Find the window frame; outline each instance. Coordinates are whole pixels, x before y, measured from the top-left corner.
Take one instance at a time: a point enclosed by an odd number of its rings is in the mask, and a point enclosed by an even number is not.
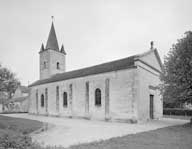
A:
[[[45,94],[41,94],[41,107],[43,108],[45,106],[45,102],[44,99],[45,101],[44,95]]]
[[[56,64],[56,67],[59,71],[60,67],[60,63],[58,61]]]
[[[68,107],[68,96],[67,92],[64,91],[63,94],[63,107]]]
[[[96,88],[95,91],[95,106],[97,107],[101,107],[102,105],[102,93],[100,88]]]

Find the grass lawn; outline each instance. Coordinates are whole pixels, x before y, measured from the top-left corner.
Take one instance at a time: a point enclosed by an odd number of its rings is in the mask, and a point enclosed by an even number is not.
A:
[[[187,125],[179,126],[173,126],[156,130],[130,135],[129,135],[122,137],[113,138],[109,140],[91,143],[87,144],[83,144],[75,146],[73,146],[69,149],[192,149],[192,125],[186,124]]]
[[[6,133],[10,133],[14,135],[15,134],[28,134],[32,132],[41,128],[43,124],[43,123],[38,121],[32,120],[23,119],[19,118],[14,118],[0,115],[0,136],[1,136]]]

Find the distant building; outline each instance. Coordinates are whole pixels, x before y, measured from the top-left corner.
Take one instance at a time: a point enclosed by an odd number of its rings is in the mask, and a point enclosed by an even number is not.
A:
[[[4,112],[3,111],[3,101],[4,100],[0,99],[0,113]]]
[[[51,28],[46,46],[42,45],[39,53],[40,57],[40,79],[30,85],[31,91],[30,95],[29,112],[34,114],[65,117],[82,117],[90,119],[109,120],[132,121],[144,121],[150,119],[157,119],[162,117],[163,104],[159,93],[158,86],[160,82],[159,76],[162,70],[162,64],[157,50],[153,48],[153,43],[151,43],[151,49],[144,53],[132,56],[118,60],[101,64],[94,66],[72,71],[66,71],[65,63],[66,53],[63,45],[59,50],[59,48],[53,22]]]
[[[8,94],[5,92],[1,91],[0,94],[0,113],[3,113],[4,109],[4,104],[7,98],[8,98]]]
[[[5,112],[28,112],[29,98],[30,89],[28,87],[24,86],[19,86],[16,90],[12,98],[6,101],[5,104]]]

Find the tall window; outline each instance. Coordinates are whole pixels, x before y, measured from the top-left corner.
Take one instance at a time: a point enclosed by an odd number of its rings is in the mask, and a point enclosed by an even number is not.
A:
[[[42,93],[41,98],[41,107],[44,107],[44,95]]]
[[[56,110],[59,111],[59,86],[56,86]]]
[[[57,64],[57,69],[60,69],[60,65],[58,61],[57,63],[56,66]]]
[[[98,87],[95,91],[95,105],[97,106],[101,106],[101,91]]]
[[[46,87],[45,92],[45,104],[46,112],[48,112],[48,89]]]
[[[36,90],[36,109],[38,113],[38,90]]]
[[[63,107],[67,107],[68,104],[67,99],[67,92],[64,92],[63,95]]]

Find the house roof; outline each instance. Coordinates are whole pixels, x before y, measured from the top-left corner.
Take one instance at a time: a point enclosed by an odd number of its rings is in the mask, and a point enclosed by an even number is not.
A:
[[[21,102],[27,99],[28,99],[29,96],[24,96],[26,97],[22,97],[12,98],[6,101],[5,104],[7,104],[11,102]]]
[[[19,86],[20,89],[22,93],[29,93],[30,89],[26,86]]]
[[[135,67],[134,62],[134,60],[136,56],[133,56],[125,58],[122,59],[109,62],[98,65],[97,65],[90,67],[85,68],[72,71],[67,72],[54,75],[51,77],[47,79],[39,80],[35,82],[28,86],[30,87],[47,83],[55,82],[59,81],[66,80],[74,78],[82,77],[90,75],[98,74],[108,72],[120,70],[124,69],[133,68]]]
[[[46,49],[50,49],[54,50],[59,51],[59,48],[57,39],[54,26],[53,22],[52,21],[51,29],[49,33],[48,40],[47,39]]]

